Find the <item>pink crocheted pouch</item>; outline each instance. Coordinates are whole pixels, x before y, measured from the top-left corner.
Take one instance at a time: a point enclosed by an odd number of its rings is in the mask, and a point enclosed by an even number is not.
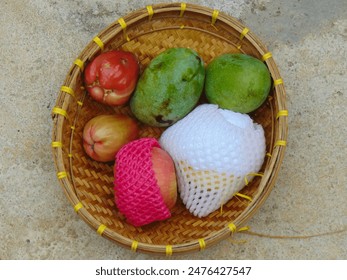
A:
[[[114,178],[115,202],[120,212],[124,214],[128,221],[135,226],[140,226],[169,218],[171,214],[164,202],[152,167],[151,152],[153,147],[161,148],[158,142],[155,138],[141,138],[141,139],[133,141],[122,147],[116,156],[116,162],[114,168]]]

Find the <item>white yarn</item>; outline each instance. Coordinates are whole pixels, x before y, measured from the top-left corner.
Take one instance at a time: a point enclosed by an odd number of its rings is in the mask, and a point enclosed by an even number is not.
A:
[[[233,195],[244,187],[244,178],[251,180],[253,176],[246,176],[251,173],[255,173],[259,171],[263,163],[265,155],[265,138],[262,126],[253,122],[248,115],[221,109],[216,105],[210,104],[204,104],[197,107],[184,118],[165,130],[160,139],[161,147],[171,155],[175,163],[180,195],[185,205],[191,213],[199,217],[204,217],[217,209],[231,199]]]

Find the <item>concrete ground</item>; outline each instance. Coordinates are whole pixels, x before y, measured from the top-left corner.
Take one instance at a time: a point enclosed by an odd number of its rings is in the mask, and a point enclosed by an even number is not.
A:
[[[122,248],[99,236],[74,213],[56,178],[50,147],[52,126],[50,114],[58,93],[72,62],[84,47],[102,29],[130,11],[162,1],[153,0],[59,1],[54,0],[40,1],[1,0],[0,31],[0,101],[1,105],[0,116],[0,259],[151,259],[156,257],[135,253]],[[202,0],[191,2],[216,8],[239,19],[261,38],[273,55],[284,79],[288,97],[289,121],[289,136],[285,159],[275,187],[265,204],[247,224],[256,232],[274,235],[308,235],[338,231],[347,227],[347,164],[346,160],[347,144],[346,116],[347,94],[347,17],[345,0],[257,0],[212,1]],[[342,232],[319,237],[303,239],[277,239],[238,234],[235,239],[244,243],[227,240],[200,253],[171,257],[175,259],[347,259],[347,232]]]

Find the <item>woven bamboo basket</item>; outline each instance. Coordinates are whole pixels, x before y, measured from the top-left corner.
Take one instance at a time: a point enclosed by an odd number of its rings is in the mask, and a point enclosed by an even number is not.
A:
[[[257,37],[247,28],[237,20],[217,10],[192,4],[175,3],[149,6],[131,13],[116,21],[93,38],[73,63],[61,88],[52,113],[53,123],[52,150],[58,179],[68,199],[79,216],[100,235],[134,251],[167,255],[199,251],[211,246],[241,230],[245,224],[258,210],[267,198],[275,183],[283,159],[287,136],[287,117],[285,89],[277,67],[271,54]],[[84,66],[98,54],[111,49],[121,49],[135,53],[139,59],[142,71],[154,57],[166,49],[173,47],[188,47],[196,50],[206,63],[222,53],[245,53],[263,60],[270,71],[274,83],[268,99],[261,107],[251,114],[252,119],[263,126],[266,138],[267,155],[260,173],[242,189],[240,196],[235,196],[223,206],[223,211],[218,210],[203,218],[192,216],[179,199],[170,219],[141,227],[135,227],[127,223],[124,218],[118,211],[114,202],[113,183],[113,164],[93,161],[85,153],[82,146],[82,131],[86,122],[97,115],[117,112],[132,115],[128,106],[110,107],[97,103],[91,99],[84,89],[82,78]],[[139,124],[141,137],[160,137],[164,128],[155,128]]]

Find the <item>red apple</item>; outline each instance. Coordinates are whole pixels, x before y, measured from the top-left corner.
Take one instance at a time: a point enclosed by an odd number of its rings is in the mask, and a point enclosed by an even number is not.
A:
[[[139,64],[137,58],[133,53],[119,50],[112,50],[98,55],[92,62],[88,64],[84,72],[84,80],[86,88],[92,98],[98,102],[112,106],[121,105],[127,102],[136,86],[139,75]]]
[[[83,130],[83,146],[86,153],[93,159],[97,161],[104,162],[113,161],[117,152],[119,151],[122,146],[138,138],[138,134],[139,132],[137,124],[135,120],[125,115],[118,114],[114,115],[102,115],[95,117],[88,121]]]
[[[153,171],[154,171],[158,186],[159,186],[161,195],[162,195],[164,202],[169,209],[172,209],[176,203],[177,197],[177,185],[175,169],[173,161],[169,154],[161,148],[153,147],[152,150],[152,157]]]

